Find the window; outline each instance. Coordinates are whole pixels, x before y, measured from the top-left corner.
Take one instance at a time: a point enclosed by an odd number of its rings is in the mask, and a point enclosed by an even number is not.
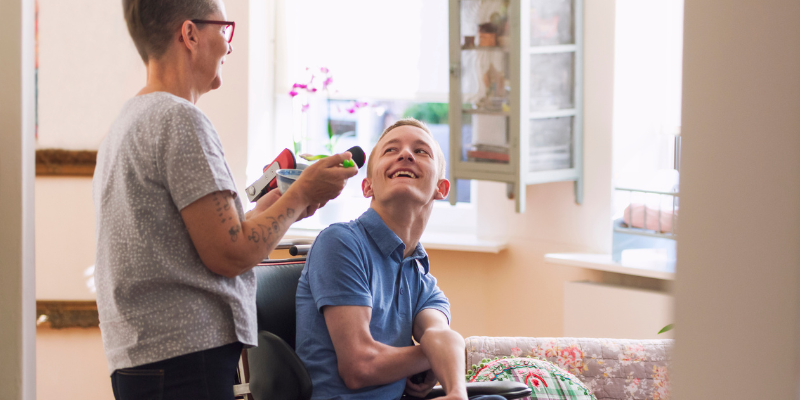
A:
[[[275,83],[275,149],[293,148],[292,133],[303,138],[303,151],[315,154],[328,152],[325,145],[335,141],[333,152],[339,152],[357,144],[369,153],[385,127],[402,117],[411,116],[426,122],[448,159],[449,129],[447,124],[448,74],[447,0],[397,0],[376,2],[372,0],[293,0],[279,2],[277,17]],[[369,200],[363,198],[360,185],[367,172],[363,170],[351,179],[340,197],[329,203],[313,217],[295,224],[295,228],[320,229],[331,223],[355,219],[369,207]],[[470,181],[459,181],[459,203],[454,208],[445,201],[437,202],[427,230],[443,232],[475,232],[475,214]],[[332,79],[329,92],[289,96],[295,83],[307,83],[312,73],[316,84],[328,74]],[[328,142],[328,119],[335,139]],[[257,178],[248,176],[248,182]]]
[[[678,178],[675,162],[676,135],[680,133],[681,110],[683,0],[659,0],[655,1],[617,0],[616,7],[615,64],[613,135],[613,179],[615,187],[621,187],[669,192],[677,188]],[[619,217],[631,201],[629,192],[615,192],[614,205],[614,216]]]
[[[613,223],[612,260],[625,266],[674,272],[675,264],[675,240],[678,230],[678,183],[680,130],[683,0],[660,0],[643,2],[636,0],[618,0],[616,4],[615,63],[613,134],[613,177],[614,191],[612,207]]]

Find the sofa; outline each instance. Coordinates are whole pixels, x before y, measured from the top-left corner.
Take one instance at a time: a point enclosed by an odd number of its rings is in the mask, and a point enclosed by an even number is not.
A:
[[[547,360],[575,375],[586,384],[598,400],[629,399],[665,400],[669,398],[670,387],[667,367],[671,358],[673,343],[672,339],[647,340],[575,338],[492,337],[474,336],[466,339],[466,360],[468,370],[474,365],[480,365],[483,359],[493,359],[497,357],[522,357],[529,356]]]

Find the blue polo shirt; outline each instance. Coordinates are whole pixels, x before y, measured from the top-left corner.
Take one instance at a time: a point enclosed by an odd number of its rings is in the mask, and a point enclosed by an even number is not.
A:
[[[414,317],[422,310],[430,308],[440,310],[450,320],[449,302],[436,284],[436,279],[430,274],[428,256],[419,243],[412,255],[404,258],[405,246],[400,238],[388,228],[379,215],[371,208],[355,221],[333,224],[319,234],[307,256],[307,261],[299,281],[296,300],[297,320],[297,353],[309,372],[313,385],[312,399],[370,400],[400,399],[405,387],[405,378],[393,383],[354,390],[348,389],[339,375],[336,354],[321,309],[325,306],[350,305],[372,307],[372,314],[369,326],[373,338],[379,342],[396,347],[413,346],[412,331]]]

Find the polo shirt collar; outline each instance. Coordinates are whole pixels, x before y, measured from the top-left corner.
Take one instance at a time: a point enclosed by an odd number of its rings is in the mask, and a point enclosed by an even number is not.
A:
[[[370,207],[365,213],[360,216],[358,220],[364,227],[366,231],[373,240],[383,256],[388,257],[400,247],[404,245],[402,241],[385,223],[377,212]],[[423,268],[426,275],[429,271],[429,263],[428,256],[420,242],[418,243],[414,251],[410,256],[403,259],[403,262],[411,260],[418,260]]]

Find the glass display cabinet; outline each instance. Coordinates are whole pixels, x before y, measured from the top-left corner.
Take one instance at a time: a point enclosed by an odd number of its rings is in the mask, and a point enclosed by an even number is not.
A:
[[[475,179],[508,183],[508,196],[515,199],[517,212],[524,212],[526,185],[563,181],[575,181],[575,201],[581,204],[583,171],[582,166],[582,68],[583,62],[582,39],[582,22],[583,0],[449,0],[449,17],[450,96],[449,100],[450,152],[449,179]],[[456,185],[451,185],[450,204],[456,201]]]

